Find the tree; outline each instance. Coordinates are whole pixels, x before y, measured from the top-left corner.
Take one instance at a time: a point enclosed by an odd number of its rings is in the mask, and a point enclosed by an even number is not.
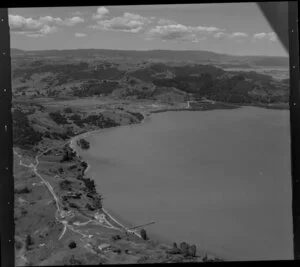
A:
[[[74,241],[71,241],[69,244],[69,248],[71,249],[76,248],[77,245],[76,244]]]
[[[18,251],[19,250],[22,248],[22,244],[19,240],[15,240],[15,247]]]
[[[69,107],[68,107],[64,109],[64,112],[67,113],[72,113],[73,112],[71,108]]]
[[[189,255],[193,257],[197,256],[196,255],[196,245],[193,245],[189,247]]]
[[[189,254],[188,247],[189,249],[189,245],[185,242],[182,242],[180,245],[180,249],[182,254],[185,256],[187,256]]]
[[[58,112],[50,112],[49,114],[50,118],[58,124],[60,125],[61,124],[67,124],[68,122],[66,118],[59,112],[61,111],[56,111]]]
[[[71,137],[72,136],[74,135],[73,128],[72,127],[68,127],[67,126],[66,135]]]
[[[178,243],[174,242],[172,248],[169,253],[174,254],[180,254],[180,250],[177,246],[177,244]]]
[[[34,130],[29,121],[26,114],[18,109],[15,109],[12,114],[13,120],[13,139],[14,145],[18,146],[22,148],[30,148],[38,143],[42,139],[41,137],[41,133],[38,132]]]
[[[91,204],[87,203],[85,206],[85,208],[86,208],[91,211],[95,210],[95,209]]]
[[[26,249],[29,250],[31,245],[35,244],[34,243],[30,234],[29,233],[26,237]]]
[[[72,152],[68,150],[65,150],[64,154],[61,160],[60,161],[61,163],[65,161],[71,161],[74,157],[76,154],[75,152]]]
[[[147,234],[145,230],[143,229],[141,229],[140,233],[143,240],[148,240]]]
[[[102,200],[101,196],[97,196],[94,200],[94,207],[97,209],[101,209],[102,207]]]
[[[90,146],[89,142],[86,140],[82,138],[77,141],[77,145],[81,147],[83,149],[88,149]]]

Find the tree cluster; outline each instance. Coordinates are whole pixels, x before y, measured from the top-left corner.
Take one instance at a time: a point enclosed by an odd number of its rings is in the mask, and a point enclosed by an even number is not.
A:
[[[80,140],[77,140],[77,145],[82,149],[89,149],[90,145],[90,143],[86,140],[82,138],[78,139]]]
[[[189,245],[189,244],[185,242],[181,242],[183,243],[180,243],[180,247],[177,246],[177,243],[173,243],[173,246],[171,250],[167,252],[170,254],[181,254],[185,256],[185,257],[187,256],[196,257],[196,245]]]
[[[58,111],[54,112],[50,112],[49,114],[50,118],[54,121],[59,125],[64,124],[68,124],[68,122],[66,118],[66,117],[63,116],[60,112],[61,111]]]
[[[13,122],[13,144],[17,146],[24,149],[32,148],[35,145],[39,143],[42,139],[42,134],[34,130],[32,126],[31,126],[27,117],[21,110],[17,109],[16,109],[12,112]]]

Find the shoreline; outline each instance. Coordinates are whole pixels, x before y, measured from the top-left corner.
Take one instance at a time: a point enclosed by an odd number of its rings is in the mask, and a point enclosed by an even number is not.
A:
[[[113,127],[107,128],[103,128],[89,131],[81,133],[70,138],[70,139],[67,143],[71,149],[71,150],[75,152],[77,157],[82,161],[86,163],[88,167],[85,169],[84,174],[85,175],[91,167],[90,163],[84,161],[79,153],[76,149],[78,147],[76,143],[79,138],[86,138],[90,135],[94,133],[100,132],[104,130],[110,129],[114,128],[113,129],[124,126],[130,126],[130,124],[126,124],[124,125],[120,125]],[[147,118],[150,118],[147,115],[141,112],[139,112],[143,115],[143,119],[139,122],[137,123],[133,123],[136,125],[144,123]],[[91,178],[93,179],[92,176]]]
[[[125,231],[130,229],[135,226],[133,223],[121,217],[112,210],[108,209],[106,209],[103,204],[102,207],[102,212],[105,214],[112,220],[117,224],[122,227]],[[147,233],[149,232],[150,236],[150,241],[154,242],[155,243],[159,246],[167,247],[171,248],[174,241],[162,237],[157,234],[153,233],[152,234],[150,229]],[[228,258],[216,255],[217,254],[213,252],[208,250],[202,249],[197,247],[197,254],[196,252],[197,257],[203,257],[205,254],[209,258],[213,260],[220,261],[228,261]],[[86,174],[89,169],[90,169],[92,165],[86,161],[81,157],[79,153],[75,152],[77,150],[70,147],[78,156],[81,162],[85,162],[87,165],[86,170],[85,168],[84,174]],[[102,130],[104,129],[95,130],[88,132],[87,133],[86,137],[92,133],[94,133]],[[88,177],[94,181],[96,180],[91,176]],[[72,140],[77,137],[78,139],[78,135],[72,138]],[[96,188],[96,192],[101,195],[101,192],[100,194]],[[138,233],[138,237],[141,238],[141,237]],[[121,125],[124,126],[130,126],[128,125]],[[80,134],[79,137],[82,135],[84,134]],[[137,126],[138,124],[134,125]],[[117,127],[112,127],[115,128]],[[180,244],[179,242],[178,245]]]
[[[84,171],[84,177],[92,166],[90,163],[83,159],[79,152],[77,151],[78,147],[76,141],[81,137],[85,138],[89,136],[94,133],[100,132],[104,130],[113,128],[114,129],[121,127],[127,126],[132,126],[132,124],[123,124],[125,125],[120,125],[113,127],[93,130],[81,133],[73,137],[67,142],[72,151],[74,151],[81,162],[86,162],[87,166]],[[102,204],[102,211],[111,219],[117,224],[121,226],[124,230],[128,230],[135,225],[129,221],[121,217],[112,210],[106,209]],[[149,232],[154,239],[150,238],[150,240],[158,245],[169,247],[171,248],[174,242],[172,240],[168,240],[168,238],[164,238],[155,233],[151,233],[151,229]],[[215,259],[217,261],[228,261],[228,258],[216,255],[214,252],[208,250],[197,248],[197,256],[202,258],[204,254],[211,259]],[[160,113],[164,112],[173,111],[175,110],[158,110],[158,112],[153,112],[149,111],[148,113],[140,112],[144,117],[141,121],[137,123],[132,123],[136,126],[146,122],[146,120],[151,118],[153,113]],[[200,109],[198,110],[176,109],[176,111],[204,111]],[[90,175],[89,178],[96,182],[96,180]],[[100,194],[96,188],[96,193]],[[141,238],[141,236],[138,237]]]
[[[68,141],[70,148],[74,151],[81,162],[84,162],[88,165],[84,171],[85,176],[92,166],[91,164],[83,159],[78,151],[78,146],[75,142],[80,138],[86,138],[92,134],[99,132],[104,131],[108,129],[115,128],[123,126],[132,126],[132,124],[136,126],[143,123],[152,117],[152,113],[159,113],[179,111],[202,111],[217,110],[215,109],[222,110],[235,109],[245,107],[249,107],[269,109],[276,110],[280,109],[281,110],[288,110],[288,108],[273,108],[266,105],[236,105],[224,103],[220,103],[213,104],[209,103],[209,107],[205,109],[201,108],[169,108],[153,110],[150,110],[146,112],[142,112],[137,110],[136,111],[143,115],[143,119],[141,121],[130,124],[119,125],[114,127],[98,129],[80,133],[78,135],[71,137],[69,141]],[[131,222],[124,219],[119,216],[112,211],[107,210],[103,208],[104,213],[105,213],[121,226],[125,229],[130,229],[133,225]],[[170,246],[173,241],[164,241],[164,239],[154,234],[154,241],[160,243],[158,244]],[[212,252],[203,250],[198,247],[198,253],[200,252],[225,261],[225,257],[219,257]],[[225,105],[223,107],[215,108],[213,107],[217,104]],[[89,177],[94,181],[96,180],[92,177]]]
[[[204,244],[194,241],[201,247],[197,247],[196,257],[192,259],[188,257],[186,259],[184,254],[177,255],[170,252],[175,240],[172,240],[172,235],[165,237],[163,232],[152,232],[150,227],[144,227],[149,237],[149,241],[144,241],[140,233],[141,228],[131,229],[137,225],[130,221],[131,216],[128,217],[126,212],[123,214],[124,218],[115,213],[113,209],[106,209],[102,202],[101,185],[101,179],[97,180],[93,176],[101,177],[101,169],[90,177],[88,173],[94,164],[82,148],[77,143],[78,138],[88,138],[93,134],[108,134],[116,128],[122,126],[132,128],[150,121],[155,117],[152,113],[168,112],[175,111],[204,111],[206,110],[193,108],[183,110],[181,105],[176,109],[167,108],[160,107],[156,108],[142,109],[133,106],[132,112],[135,116],[134,120],[119,120],[113,117],[114,124],[108,123],[100,127],[96,124],[92,124],[81,127],[66,139],[57,141],[53,140],[46,143],[48,145],[40,149],[37,153],[40,158],[40,171],[44,170],[48,163],[48,156],[52,156],[56,157],[54,164],[58,166],[49,173],[44,173],[46,181],[54,186],[59,185],[64,180],[76,186],[70,189],[58,187],[56,193],[62,208],[64,211],[62,216],[67,216],[65,221],[60,221],[65,227],[59,238],[72,238],[77,239],[77,237],[72,237],[65,233],[67,228],[86,237],[85,230],[96,237],[91,241],[85,241],[99,244],[103,242],[99,239],[102,234],[108,238],[112,238],[112,235],[120,235],[125,242],[132,242],[137,251],[137,256],[143,254],[143,247],[147,245],[147,250],[152,249],[153,257],[156,257],[157,263],[161,262],[159,256],[161,252],[166,253],[166,261],[170,262],[174,262],[181,257],[184,262],[191,260],[196,262],[215,261],[232,261],[239,260],[228,255],[224,255],[222,251],[214,251],[214,246],[210,248],[206,249]],[[228,109],[221,103],[214,104],[210,103],[203,106],[208,110],[215,111],[224,109]],[[71,158],[61,162],[61,156],[65,153],[71,153]],[[263,107],[244,105],[238,108],[261,108]],[[108,241],[113,247],[119,244],[113,241]],[[176,240],[178,246],[185,240]],[[58,172],[66,174],[51,176],[51,172],[53,175]],[[130,260],[124,253],[125,261]],[[123,247],[124,251],[130,247]],[[92,136],[90,142],[94,142]],[[124,207],[126,211],[126,204]]]
[[[76,155],[77,158],[79,159],[80,163],[84,163],[88,166],[84,169],[83,176],[84,178],[91,167],[91,164],[83,159],[79,152],[77,150],[78,146],[76,143],[79,138],[85,138],[94,133],[104,131],[102,130],[108,129],[115,128],[123,126],[128,126],[131,124],[126,124],[124,125],[119,125],[114,127],[98,129],[85,132],[79,134],[70,138],[66,143],[70,148]],[[120,226],[126,231],[128,230],[131,231],[130,228],[134,225],[130,223],[123,223],[126,221],[121,219],[121,223],[120,221],[120,217],[119,216],[115,216],[112,214],[102,206],[102,209],[103,213],[107,215],[110,219]],[[133,123],[136,125],[143,123],[144,123],[146,118],[148,118],[145,113],[139,112],[143,115],[143,119],[137,123]],[[134,230],[132,230],[133,233],[140,238],[141,238],[140,234],[139,234]],[[91,179],[95,182],[95,179],[92,177],[88,177]],[[98,191],[96,188],[96,193],[101,195]],[[117,217],[119,218],[114,218]],[[131,225],[126,225],[129,224]]]
[[[190,105],[195,105],[195,107],[187,108],[165,108],[154,110],[149,111],[150,114],[155,113],[171,112],[172,111],[176,112],[183,111],[187,111],[191,112],[196,111],[202,111],[221,110],[225,110],[236,109],[246,107],[261,108],[265,109],[278,110],[290,110],[289,104],[288,103],[268,104],[246,104],[242,103],[242,104],[237,103],[237,104],[222,102],[217,102],[217,101],[214,103],[193,103]],[[196,106],[198,105],[204,105],[202,106]]]

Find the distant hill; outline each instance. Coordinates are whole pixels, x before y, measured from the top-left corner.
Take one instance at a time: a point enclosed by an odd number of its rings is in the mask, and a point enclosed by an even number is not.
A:
[[[11,48],[11,55],[15,55],[22,54],[26,53],[26,51],[19,49],[15,48]]]
[[[91,97],[104,95],[122,99],[131,98],[170,101],[183,101],[185,94],[190,94],[196,98],[202,98],[231,103],[286,103],[288,99],[288,81],[281,81],[279,68],[271,75],[257,72],[268,68],[272,63],[281,64],[280,58],[252,57],[240,57],[217,54],[212,52],[176,51],[127,51],[105,50],[50,50],[48,51],[31,51],[25,52],[13,51],[19,53],[12,57],[12,73],[13,91],[15,96],[48,97]],[[238,59],[241,65],[245,65],[242,70],[227,70],[219,66],[222,65],[238,66]],[[174,64],[167,61],[172,56],[177,55],[177,59],[181,57],[184,62]],[[259,68],[250,64],[249,60],[263,64],[268,64],[268,67]],[[198,62],[188,62],[182,57],[189,58],[194,53],[195,59],[198,54]],[[163,58],[165,62],[152,62],[153,58]],[[246,69],[247,63],[254,68]],[[216,64],[215,62],[222,59],[223,63]],[[214,57],[214,62],[209,59]]]
[[[275,57],[271,57],[269,58],[265,58],[259,59],[256,61],[255,62],[256,65],[261,66],[283,66],[281,67],[289,66],[289,58]]]
[[[122,59],[143,60],[172,61],[190,61],[200,63],[223,64],[230,64],[239,67],[239,66],[276,67],[289,67],[289,61],[288,57],[255,56],[239,56],[223,54],[207,51],[186,51],[164,50],[135,51],[119,50],[97,49],[85,49],[63,50],[44,50],[28,51],[12,48],[11,53],[12,57],[22,55],[44,57],[73,57],[85,59],[92,58],[117,58]]]

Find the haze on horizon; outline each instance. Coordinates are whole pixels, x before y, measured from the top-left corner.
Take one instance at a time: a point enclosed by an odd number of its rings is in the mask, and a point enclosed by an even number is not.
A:
[[[255,3],[221,3],[217,4],[187,4],[175,5],[103,6],[43,8],[9,8],[9,20],[11,36],[11,47],[24,50],[53,50],[88,49],[143,50],[176,50],[209,51],[223,54],[252,56],[259,55],[288,57],[287,53],[258,7]]]

